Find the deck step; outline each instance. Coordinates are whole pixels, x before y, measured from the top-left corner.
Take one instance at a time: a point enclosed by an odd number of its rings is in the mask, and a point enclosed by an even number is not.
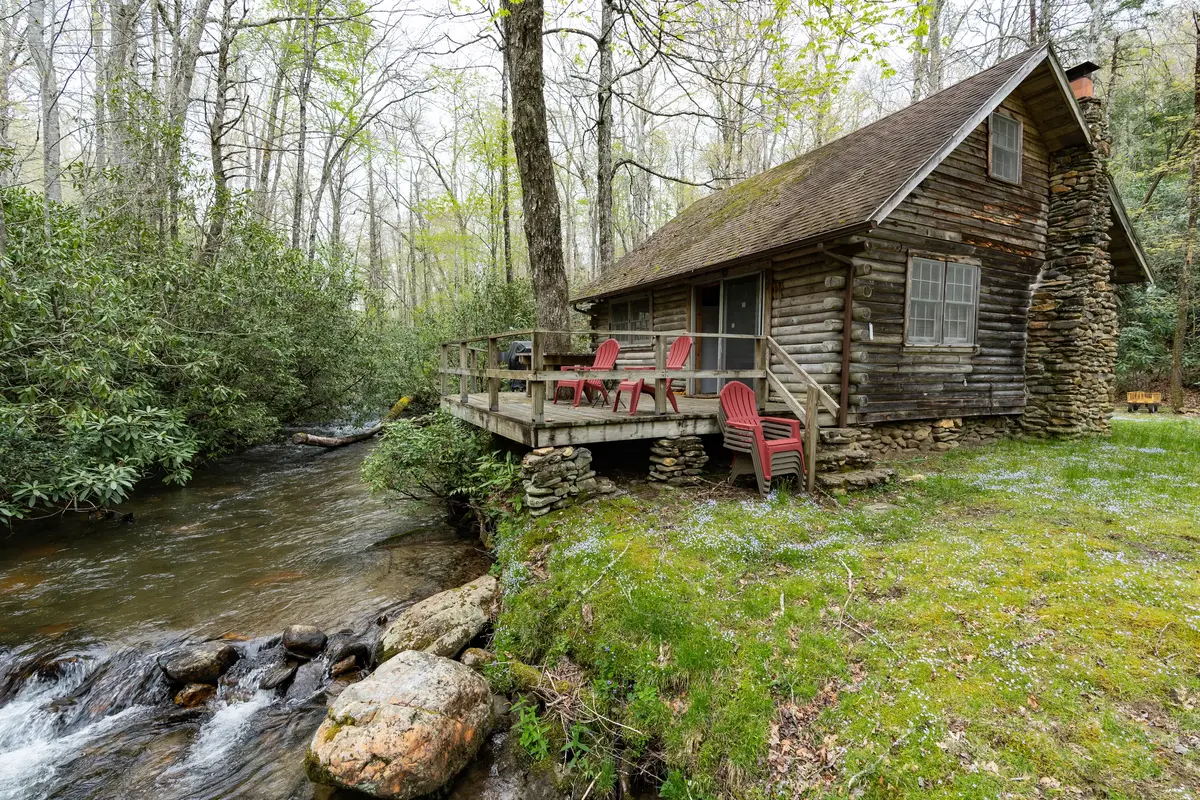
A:
[[[831,493],[842,493],[862,490],[893,481],[896,474],[894,469],[886,467],[856,470],[846,472],[818,473],[816,479],[819,486],[824,490]]]

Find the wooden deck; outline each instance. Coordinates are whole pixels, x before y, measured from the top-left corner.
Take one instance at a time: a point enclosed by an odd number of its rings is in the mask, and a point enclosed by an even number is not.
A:
[[[621,411],[614,413],[611,406],[589,406],[582,402],[575,408],[565,399],[556,405],[546,401],[544,423],[534,424],[531,399],[522,392],[500,392],[498,411],[488,411],[488,396],[487,392],[469,394],[467,403],[463,403],[458,395],[441,397],[441,406],[455,417],[509,439],[533,447],[573,445],[719,433],[717,415],[718,401],[714,398],[677,397],[680,413],[655,414],[653,399],[643,395],[637,415],[630,416],[623,395]],[[783,403],[769,403],[767,414],[785,417],[794,416]]]

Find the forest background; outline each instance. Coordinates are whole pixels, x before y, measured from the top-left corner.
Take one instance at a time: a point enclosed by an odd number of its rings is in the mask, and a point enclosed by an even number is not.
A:
[[[530,325],[538,315],[513,137],[511,21],[535,4],[429,0],[0,0],[0,519],[113,504],[148,474],[183,483],[198,460],[269,439],[288,423],[378,416],[404,393],[430,403],[437,341]],[[561,211],[561,271],[572,288],[590,280],[697,198],[817,147],[1037,43],[1050,41],[1065,66],[1093,59],[1114,137],[1112,168],[1151,260],[1157,283],[1121,290],[1120,381],[1129,387],[1194,386],[1200,374],[1193,282],[1200,148],[1199,24],[1192,7],[1153,0],[548,0],[541,25],[551,173]]]

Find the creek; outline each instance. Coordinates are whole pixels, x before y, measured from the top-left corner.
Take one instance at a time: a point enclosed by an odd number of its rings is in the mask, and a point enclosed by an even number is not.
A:
[[[270,665],[280,632],[289,624],[308,624],[370,642],[381,634],[380,620],[425,597],[474,579],[488,569],[489,560],[478,541],[461,537],[445,523],[443,510],[373,497],[359,479],[360,464],[371,442],[328,451],[285,445],[259,447],[204,468],[187,487],[147,487],[118,509],[133,518],[90,521],[78,515],[27,524],[0,538],[0,800],[74,798],[248,798],[309,800],[331,796],[305,779],[302,763],[306,745],[324,715],[331,684],[320,669],[299,673],[285,692],[258,689],[258,681]],[[155,659],[185,645],[222,638],[235,644],[242,656],[206,708],[178,709]],[[454,796],[479,796],[469,789]]]

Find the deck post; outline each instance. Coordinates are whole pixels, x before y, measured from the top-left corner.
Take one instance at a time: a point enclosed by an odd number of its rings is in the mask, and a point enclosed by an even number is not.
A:
[[[530,362],[531,368],[539,377],[531,382],[531,400],[533,421],[536,426],[545,422],[544,408],[547,390],[547,383],[540,379],[540,375],[544,368],[543,349],[543,335],[541,331],[534,330],[531,337],[532,341]]]
[[[445,343],[440,345],[439,363],[440,395],[444,397],[450,394],[449,384],[448,363],[448,355],[449,345]]]
[[[806,390],[805,401],[805,412],[806,422],[804,432],[804,439],[806,474],[806,488],[809,494],[813,494],[815,490],[815,479],[817,468],[817,445],[819,436],[818,413],[818,388],[809,385]]]
[[[655,415],[665,415],[667,407],[667,393],[668,381],[664,378],[655,378]],[[655,369],[661,372],[666,370],[666,349],[665,334],[656,334],[655,339]]]
[[[499,410],[499,400],[500,378],[489,376],[487,380],[489,405],[489,410],[494,412]],[[487,362],[487,369],[492,370],[499,369],[499,344],[496,337],[490,337],[488,341]]]
[[[459,377],[460,401],[464,404],[469,403],[469,376],[467,372],[469,368],[469,351],[467,341],[461,341],[459,347],[459,362],[460,372]]]
[[[754,342],[755,350],[755,369],[763,373],[762,377],[755,380],[755,394],[756,404],[760,411],[765,409],[769,398],[770,387],[768,379],[766,374],[769,368],[769,358],[766,337],[757,337]]]

